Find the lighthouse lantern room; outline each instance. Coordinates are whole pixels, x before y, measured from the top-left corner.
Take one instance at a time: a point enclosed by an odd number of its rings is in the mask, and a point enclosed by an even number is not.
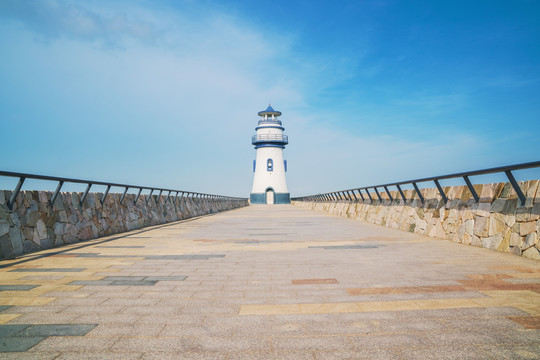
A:
[[[290,194],[288,191],[286,180],[287,163],[283,156],[283,150],[288,143],[288,137],[283,134],[284,129],[281,121],[277,118],[283,114],[275,110],[269,105],[267,109],[258,113],[261,118],[258,122],[256,129],[256,134],[252,138],[252,143],[255,147],[256,151],[256,159],[253,164],[254,178],[250,199],[250,204],[290,204]]]

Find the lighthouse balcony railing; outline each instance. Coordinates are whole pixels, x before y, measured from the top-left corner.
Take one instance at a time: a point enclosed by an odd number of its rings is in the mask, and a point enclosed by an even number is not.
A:
[[[258,123],[259,127],[261,125],[277,125],[281,126],[282,124],[283,123],[279,120],[275,119],[274,120],[270,119],[265,120],[263,119],[264,120],[259,120]]]
[[[267,143],[273,143],[288,144],[288,137],[287,135],[277,134],[260,134],[256,135],[252,135],[252,144]]]

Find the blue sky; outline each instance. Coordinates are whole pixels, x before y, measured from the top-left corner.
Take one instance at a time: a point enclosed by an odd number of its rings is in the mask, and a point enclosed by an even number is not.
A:
[[[290,143],[284,153],[289,165],[288,184],[293,196],[539,160],[540,108],[540,3],[535,1],[279,1],[5,1],[0,1],[0,122],[3,144],[0,169],[4,170],[174,188],[247,197],[251,188],[254,153],[250,140],[258,119],[256,114],[269,104],[284,113],[282,118]],[[539,176],[539,171],[517,176]]]

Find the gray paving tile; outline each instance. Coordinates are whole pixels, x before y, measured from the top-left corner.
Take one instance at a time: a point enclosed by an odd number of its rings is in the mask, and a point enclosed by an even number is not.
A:
[[[40,285],[0,285],[0,291],[25,291],[30,290],[39,286]]]
[[[80,352],[103,352],[108,350],[119,338],[114,336],[104,337],[91,337],[85,336],[81,337],[77,336],[52,336],[45,339],[30,349],[31,352],[38,351]]]
[[[28,350],[45,339],[45,337],[5,337],[7,338],[0,337],[0,353],[5,352],[23,352]]]
[[[100,280],[105,281],[125,281],[123,280],[132,281],[140,281],[145,279],[145,277],[143,276],[107,276]]]
[[[109,285],[116,286],[121,286],[125,285],[130,286],[151,286],[155,285],[158,281],[142,280],[116,280],[118,281],[114,281]]]
[[[22,360],[20,359],[29,360],[56,360],[60,354],[59,352],[51,352],[47,351],[41,352],[30,352],[28,351],[23,354],[20,352],[2,352],[1,356],[2,360]]]
[[[29,326],[28,324],[3,324],[1,325],[0,326],[0,338],[5,338],[17,333],[18,332],[23,330]]]
[[[72,281],[66,285],[77,285],[92,286],[111,285],[113,281],[99,280],[74,280],[76,281]]]
[[[149,276],[144,278],[146,279],[144,280],[155,281],[183,281],[188,277],[186,276]]]
[[[60,336],[81,336],[85,335],[90,331],[98,325],[95,324],[40,324],[36,325],[31,325],[16,334],[20,337],[37,337]]]
[[[86,270],[86,268],[19,268],[11,270],[8,272],[81,272]]]

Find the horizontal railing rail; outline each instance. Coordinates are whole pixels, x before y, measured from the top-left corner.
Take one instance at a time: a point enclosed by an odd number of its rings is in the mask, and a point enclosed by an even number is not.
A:
[[[277,142],[281,143],[288,144],[288,137],[287,135],[277,134],[258,134],[252,136],[252,142],[253,144],[263,142]]]
[[[87,186],[80,201],[81,207],[92,186],[96,185],[107,187],[100,200],[103,204],[112,186],[113,187],[125,188],[119,203],[122,203],[129,189],[137,189],[139,190],[135,200],[135,204],[140,197],[142,190],[150,190],[150,195],[147,201],[151,198],[154,191],[159,191],[158,199],[165,191],[168,201],[173,193],[176,200],[181,192],[180,198],[187,197],[212,200],[247,201],[247,198],[234,197],[196,192],[164,188],[116,183],[100,181],[76,179],[32,174],[12,172],[0,171],[0,176],[18,178],[19,180],[7,203],[8,208],[11,210],[20,191],[26,179],[30,179],[59,182],[49,204],[53,205],[59,194],[64,183],[69,183],[86,184]]]
[[[270,119],[266,120],[260,120],[258,121],[258,125],[265,125],[271,124],[282,125],[282,122],[279,120],[273,120]]]
[[[540,161],[525,163],[465,172],[416,179],[363,187],[305,196],[292,198],[293,201],[311,201],[320,202],[344,200],[351,201],[360,201],[357,195],[365,202],[363,190],[371,202],[373,201],[372,195],[369,191],[370,189],[374,191],[379,201],[383,201],[378,190],[383,188],[392,203],[394,200],[389,191],[389,187],[395,186],[404,202],[408,201],[401,187],[403,185],[412,185],[421,202],[424,203],[424,198],[417,184],[425,182],[433,181],[445,204],[448,200],[448,198],[439,182],[441,180],[459,178],[463,178],[474,199],[478,203],[480,199],[471,182],[469,177],[473,176],[500,173],[504,172],[520,200],[522,206],[526,203],[526,198],[513,175],[512,171],[540,167]]]

